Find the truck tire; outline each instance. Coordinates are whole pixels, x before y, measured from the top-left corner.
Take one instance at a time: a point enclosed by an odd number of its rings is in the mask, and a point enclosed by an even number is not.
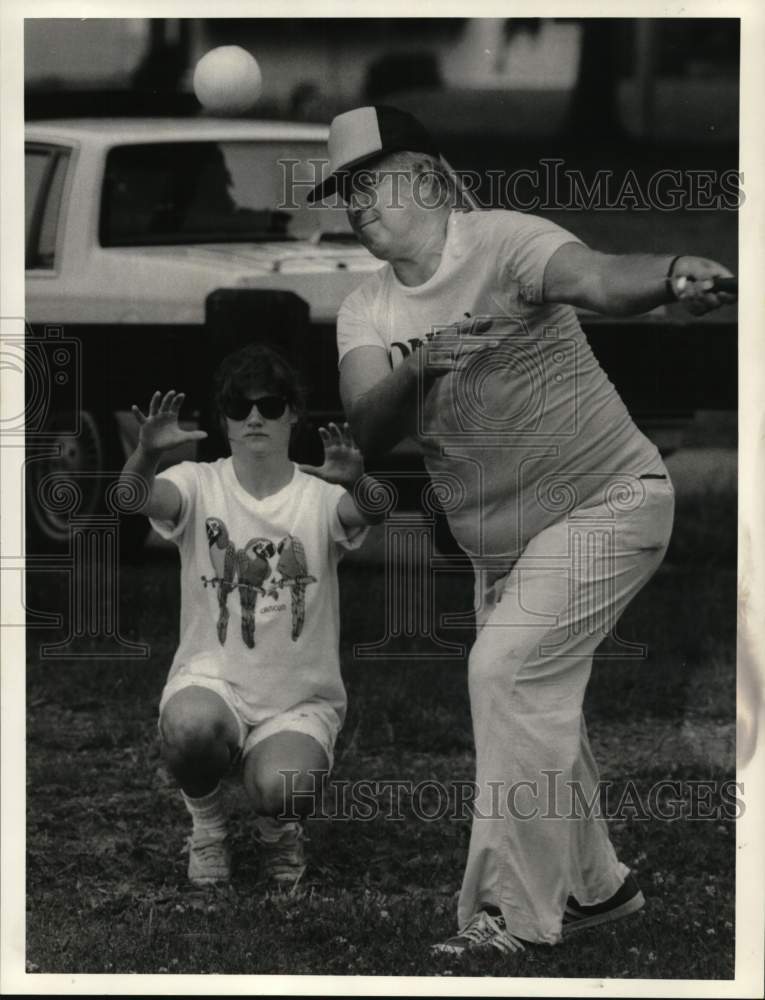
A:
[[[77,517],[97,516],[109,513],[104,500],[104,488],[109,475],[122,467],[124,460],[119,447],[114,420],[111,414],[97,414],[90,410],[80,410],[79,415],[79,434],[72,433],[72,413],[53,412],[47,419],[41,437],[40,454],[35,458],[36,444],[28,442],[25,491],[26,531],[27,554],[38,556],[53,555],[67,550],[70,537],[70,511],[66,503],[53,502],[46,484],[51,476],[61,477],[61,489],[53,492],[65,500],[67,475],[81,495],[77,510]],[[123,556],[132,557],[148,533],[148,523],[145,518],[137,516],[123,516],[120,521],[120,549]]]

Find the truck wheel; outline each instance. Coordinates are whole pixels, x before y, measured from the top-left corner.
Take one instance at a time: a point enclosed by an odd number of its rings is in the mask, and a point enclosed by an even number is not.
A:
[[[80,414],[78,435],[71,432],[72,419],[70,413],[53,413],[46,422],[44,433],[45,446],[54,445],[58,454],[33,458],[34,448],[27,462],[26,491],[26,520],[27,552],[36,555],[55,554],[67,548],[70,535],[70,511],[56,502],[47,502],[40,493],[47,476],[60,475],[65,483],[67,475],[72,475],[83,497],[76,510],[78,518],[108,513],[104,500],[105,476],[86,477],[82,473],[106,473],[120,469],[125,459],[120,456],[114,422],[111,414],[98,416],[85,409]],[[121,551],[133,553],[148,532],[148,521],[137,516],[123,518],[120,525]]]

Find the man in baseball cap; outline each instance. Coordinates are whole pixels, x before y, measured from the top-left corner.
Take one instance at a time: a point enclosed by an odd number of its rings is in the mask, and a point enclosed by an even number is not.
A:
[[[583,803],[597,802],[599,775],[588,741],[582,706],[595,651],[628,604],[659,567],[669,542],[675,494],[658,448],[638,429],[590,348],[575,307],[613,315],[635,315],[676,300],[697,316],[735,301],[735,282],[724,264],[689,255],[598,253],[549,220],[513,210],[462,211],[449,196],[432,139],[412,116],[391,108],[365,107],[335,118],[329,137],[331,173],[313,197],[335,192],[342,179],[351,177],[350,191],[343,191],[351,227],[363,246],[385,263],[349,294],[339,310],[337,328],[341,399],[362,452],[385,455],[407,436],[418,443],[432,481],[455,501],[444,505],[453,537],[474,563],[477,635],[468,660],[468,681],[476,751],[476,808],[457,914],[458,933],[434,946],[449,957],[475,951],[520,952],[526,943],[555,944],[574,931],[622,919],[645,904],[636,880],[614,852],[606,822]],[[557,796],[562,814],[551,813],[549,794]]]

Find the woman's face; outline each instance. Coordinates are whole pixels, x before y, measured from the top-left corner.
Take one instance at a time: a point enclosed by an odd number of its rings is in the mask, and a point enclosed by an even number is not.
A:
[[[277,405],[278,397],[264,391],[252,391],[244,394],[241,404],[242,409],[246,408],[246,403],[251,403],[249,410],[240,420],[227,413],[225,417],[228,440],[232,453],[249,454],[262,458],[266,456],[285,456],[288,452],[292,429],[298,417],[284,399]],[[284,410],[277,416],[272,415],[281,405]]]

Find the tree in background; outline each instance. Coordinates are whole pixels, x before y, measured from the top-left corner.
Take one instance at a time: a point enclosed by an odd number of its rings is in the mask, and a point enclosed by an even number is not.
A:
[[[591,141],[603,138],[610,140],[624,137],[618,107],[618,82],[623,69],[623,40],[631,22],[626,25],[616,19],[597,18],[567,19],[556,20],[574,21],[580,28],[581,36],[578,72],[565,119],[565,130],[573,137]],[[505,20],[504,35],[507,43],[520,34],[538,35],[544,23],[542,18],[513,18]]]
[[[364,99],[370,103],[378,103],[389,94],[399,90],[408,91],[420,88],[443,88],[443,81],[437,53],[431,50],[390,52],[372,61],[368,68],[364,88]]]
[[[182,79],[189,67],[190,53],[190,24],[188,19],[183,18],[175,19],[152,18],[148,21],[149,29],[149,40],[146,53],[133,74],[131,83],[134,88],[141,91],[153,91],[166,92],[179,90]]]
[[[579,21],[582,30],[579,65],[576,83],[572,93],[567,116],[567,130],[575,137],[588,141],[625,139],[618,106],[618,86],[623,66],[622,45],[625,29],[631,32],[631,24],[624,25],[617,19],[590,18]]]

